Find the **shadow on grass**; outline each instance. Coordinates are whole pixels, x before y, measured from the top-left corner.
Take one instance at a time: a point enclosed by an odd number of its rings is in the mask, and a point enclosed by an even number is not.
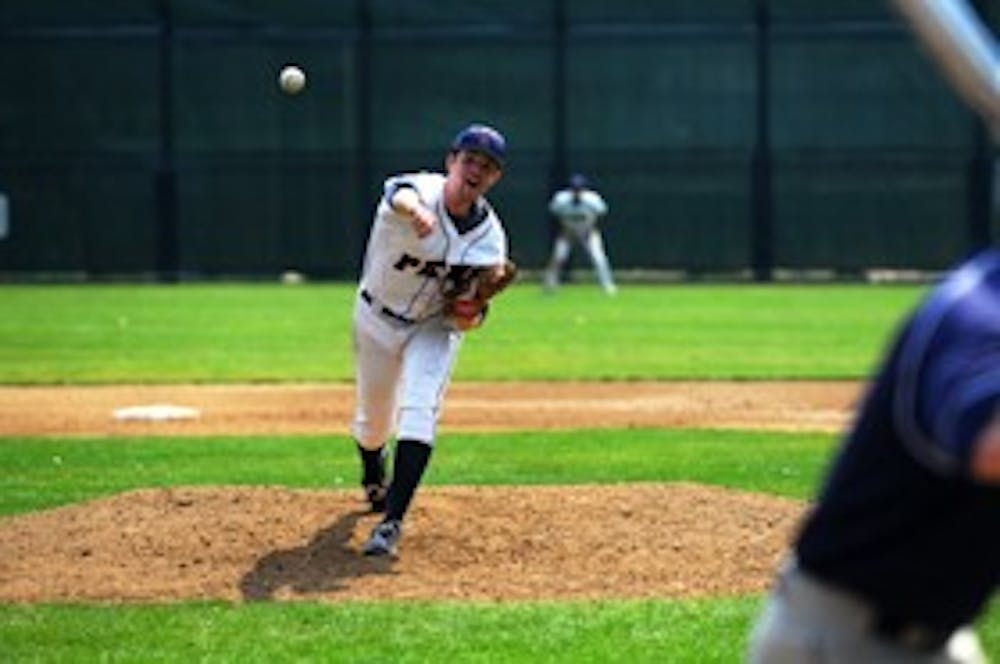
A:
[[[348,544],[359,518],[370,515],[370,511],[356,511],[341,516],[331,525],[319,531],[305,546],[272,552],[259,559],[253,569],[243,576],[240,582],[240,590],[245,601],[270,601],[279,589],[286,587],[295,593],[307,595],[315,593],[334,592],[345,588],[345,580],[364,576],[394,574],[392,567],[395,559],[384,557],[366,558]]]

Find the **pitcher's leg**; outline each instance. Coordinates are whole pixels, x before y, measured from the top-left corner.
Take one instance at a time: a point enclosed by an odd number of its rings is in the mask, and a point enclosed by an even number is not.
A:
[[[400,439],[396,445],[395,455],[393,467],[393,477],[387,500],[385,520],[402,521],[408,509],[414,494],[421,481],[429,461],[433,449],[432,445],[419,440]]]
[[[356,442],[361,464],[361,484],[373,511],[384,511],[386,503],[385,460],[385,445],[392,432],[395,421],[398,386],[402,365],[400,356],[394,351],[384,346],[361,330],[355,330],[354,340],[356,371],[356,408],[352,430]]]
[[[412,337],[405,350],[399,400],[398,438],[422,441],[432,444],[436,436],[437,423],[456,357],[462,341],[462,334],[432,324],[425,326]]]
[[[352,431],[355,438],[362,447],[373,450],[380,449],[391,434],[396,414],[397,401],[402,368],[402,358],[399,352],[380,343],[362,330],[355,330],[354,345],[356,368],[356,405]]]
[[[392,480],[389,487],[385,519],[376,526],[363,549],[365,555],[393,555],[402,533],[402,524],[429,462],[436,434],[436,427],[446,389],[462,338],[461,334],[431,323],[422,327],[410,340],[405,349],[399,409],[398,438]]]
[[[374,450],[368,449],[357,443],[362,468],[361,484],[368,502],[373,512],[384,512],[386,508],[387,491],[385,467],[386,446]]]

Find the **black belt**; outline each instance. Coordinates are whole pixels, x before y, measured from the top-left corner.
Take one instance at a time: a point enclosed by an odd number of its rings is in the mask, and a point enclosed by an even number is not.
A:
[[[889,616],[881,615],[876,618],[874,625],[874,632],[882,638],[916,651],[930,653],[942,650],[948,642],[954,633],[953,629],[915,623]]]
[[[370,293],[366,290],[360,290],[360,297],[370,306],[381,314],[406,325],[412,325],[417,322],[415,320],[399,314],[385,306],[378,304]]]

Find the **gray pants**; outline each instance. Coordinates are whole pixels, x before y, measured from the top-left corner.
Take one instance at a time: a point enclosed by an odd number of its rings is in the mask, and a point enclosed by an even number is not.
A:
[[[555,242],[549,264],[545,272],[544,281],[546,290],[552,291],[558,286],[560,273],[569,257],[572,243],[579,242],[585,249],[595,269],[598,280],[607,294],[612,295],[617,292],[609,260],[606,253],[602,236],[599,230],[595,228],[589,231],[579,232],[568,232],[564,229]]]
[[[984,664],[988,662],[974,632],[967,628],[959,629],[943,647],[930,653],[906,644],[907,634],[900,634],[895,642],[876,633],[873,626],[875,619],[873,610],[862,600],[809,576],[790,561],[783,568],[752,633],[747,661],[752,664],[806,664],[810,663],[839,664],[875,663],[898,664]]]

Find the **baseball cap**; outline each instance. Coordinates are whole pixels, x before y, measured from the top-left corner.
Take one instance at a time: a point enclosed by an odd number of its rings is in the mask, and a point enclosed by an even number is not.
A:
[[[571,176],[569,180],[569,186],[574,189],[584,189],[588,187],[589,183],[587,177],[580,173],[576,173]]]
[[[502,134],[493,128],[482,124],[471,124],[463,129],[456,135],[451,144],[451,150],[462,150],[479,152],[489,157],[502,167],[505,163],[506,151],[506,141]]]

